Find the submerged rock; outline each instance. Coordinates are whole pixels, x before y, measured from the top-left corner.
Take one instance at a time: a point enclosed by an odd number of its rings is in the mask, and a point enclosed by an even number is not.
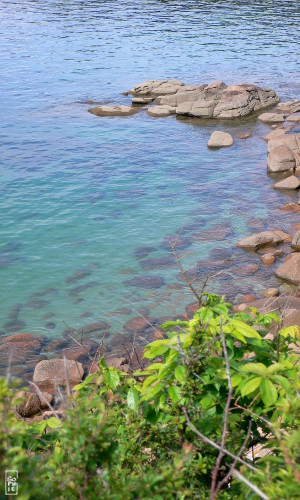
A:
[[[147,320],[144,318],[140,316],[139,316],[130,320],[124,325],[124,329],[131,332],[136,332],[141,333],[146,329],[148,329],[151,325],[151,320]]]
[[[12,319],[11,321],[7,321],[3,326],[4,330],[8,332],[19,332],[19,331],[24,329],[26,325],[24,322],[17,319]]]
[[[149,258],[141,261],[140,264],[143,270],[150,270],[168,268],[174,266],[175,260],[174,256],[170,255],[169,257],[155,258]]]
[[[37,300],[33,301],[25,302],[24,307],[35,309],[39,309],[47,306],[49,303],[48,301],[40,300]]]
[[[70,276],[66,278],[65,282],[68,284],[69,284],[82,279],[90,275],[91,274],[91,270],[87,269],[83,269],[76,272]]]
[[[157,249],[155,247],[147,246],[143,246],[141,247],[137,247],[134,252],[134,254],[137,259],[141,259],[145,257]]]
[[[236,138],[239,139],[246,139],[251,137],[252,135],[252,131],[244,131],[246,132],[241,132],[236,134]]]
[[[69,295],[72,296],[76,296],[83,292],[89,288],[94,287],[98,285],[98,282],[92,281],[74,288],[70,290]]]
[[[231,134],[225,132],[219,131],[214,131],[211,136],[207,144],[208,148],[218,148],[232,146],[234,143],[234,141],[231,135]]]
[[[146,275],[148,276],[138,276],[134,278],[129,280],[125,280],[124,283],[127,286],[133,286],[141,288],[150,289],[154,289],[159,288],[164,285],[164,279],[158,276],[152,276]]]
[[[41,336],[25,333],[21,333],[2,338],[0,342],[0,365],[6,366],[10,361],[12,366],[19,363],[23,363],[28,364],[32,357],[34,357],[40,353],[41,349],[45,342],[47,338]]]

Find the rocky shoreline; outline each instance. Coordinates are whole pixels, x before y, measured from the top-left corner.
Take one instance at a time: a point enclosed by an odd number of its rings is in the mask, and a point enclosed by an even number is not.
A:
[[[186,86],[177,80],[146,81],[125,93],[132,96],[132,106],[98,106],[87,111],[98,116],[120,116],[133,115],[146,107],[149,116],[162,117],[173,115],[222,120],[234,119],[254,114],[258,119],[273,129],[264,139],[267,143],[267,173],[275,179],[274,189],[297,192],[300,185],[300,132],[296,130],[300,120],[300,104],[298,100],[281,103],[273,89],[262,89],[254,85],[247,84],[227,86],[220,81],[207,85]],[[12,363],[21,365],[25,362],[33,371],[33,384],[24,404],[16,410],[20,418],[47,418],[57,411],[62,411],[66,400],[60,395],[80,382],[87,374],[95,371],[99,357],[104,356],[109,366],[118,367],[128,373],[143,365],[143,348],[146,343],[163,336],[159,328],[163,318],[156,319],[142,314],[125,324],[126,333],[116,336],[108,343],[103,341],[110,324],[104,321],[91,324],[80,330],[66,329],[61,338],[48,342],[45,337],[24,333],[16,333],[0,338],[0,365]],[[294,224],[292,232],[288,232],[276,227],[254,233],[237,243],[237,247],[251,253],[252,260],[248,265],[250,274],[255,271],[254,257],[264,266],[272,266],[279,261],[275,274],[280,283],[287,283],[290,288],[266,287],[263,299],[247,295],[234,307],[241,311],[253,306],[264,312],[275,310],[281,312],[284,326],[300,324],[300,220]],[[206,145],[211,148],[231,147],[235,140],[229,133],[215,130]],[[300,214],[300,200],[299,203],[289,203],[280,208],[286,214]],[[92,332],[98,332],[102,337],[100,352],[98,342],[84,338]],[[185,318],[191,317],[198,304],[192,303],[180,317]],[[148,282],[148,288],[161,286],[160,277]],[[44,353],[46,342],[48,351],[57,356],[49,360]],[[247,130],[236,139],[246,139],[251,136],[251,131]],[[259,115],[259,111],[270,107],[275,108],[270,112],[265,112]],[[243,272],[247,273],[245,264]]]

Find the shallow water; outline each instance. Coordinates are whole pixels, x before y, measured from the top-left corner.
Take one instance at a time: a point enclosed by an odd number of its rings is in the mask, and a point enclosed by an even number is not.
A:
[[[258,264],[258,259],[233,249],[235,243],[253,230],[253,219],[257,228],[286,227],[298,218],[277,213],[274,220],[274,208],[294,198],[272,191],[272,180],[266,176],[266,143],[261,139],[270,129],[252,119],[230,124],[187,120],[149,118],[144,110],[128,118],[100,118],[88,113],[87,99],[103,102],[130,102],[121,92],[146,79],[177,77],[188,83],[204,83],[219,79],[232,83],[249,82],[273,87],[282,99],[299,98],[299,33],[300,11],[298,1],[278,2],[206,1],[120,1],[24,1],[1,1],[1,83],[1,157],[0,332],[27,331],[57,338],[68,325],[77,328],[97,320],[109,320],[112,333],[123,332],[123,325],[142,308],[148,308],[151,318],[182,313],[192,298],[179,279],[177,266],[170,258],[167,235],[174,236],[186,222],[182,237],[187,246],[180,253],[191,252],[184,260],[186,268],[207,260],[202,274],[219,269],[210,264],[225,253],[209,253],[216,249],[228,249],[226,256],[234,259],[219,266],[227,272],[211,280],[210,289],[225,292],[232,298],[250,292],[260,294],[267,285],[276,282],[273,271],[262,267],[252,275],[242,276],[238,268],[246,259]],[[210,151],[205,145],[215,127],[236,134],[239,130],[252,129],[253,137],[226,150]],[[152,289],[143,276],[162,277],[164,285]],[[122,314],[111,312],[124,308]]]

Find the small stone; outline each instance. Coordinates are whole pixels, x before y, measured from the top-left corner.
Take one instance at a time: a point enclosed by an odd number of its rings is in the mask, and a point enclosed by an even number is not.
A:
[[[238,300],[238,304],[248,303],[252,302],[257,299],[255,296],[251,295],[244,295]]]
[[[211,136],[207,144],[208,148],[213,148],[228,147],[233,145],[234,141],[230,133],[219,131],[214,131]]]
[[[274,189],[291,190],[298,189],[300,185],[300,183],[299,179],[295,176],[291,176],[279,182],[274,185]]]
[[[246,132],[241,132],[236,134],[236,138],[239,139],[246,139],[251,137],[252,135],[252,131],[244,131]]]
[[[280,210],[292,213],[300,213],[300,204],[292,203],[288,203],[280,208]]]
[[[39,396],[36,394],[23,392],[22,396],[23,400],[20,405],[17,406],[16,409],[19,414],[20,415],[25,418],[30,417],[39,413],[41,409],[41,404]]]
[[[276,297],[279,296],[279,289],[277,288],[269,288],[265,290],[263,294],[264,298]]]
[[[274,254],[270,253],[269,253],[262,255],[260,258],[261,262],[265,265],[273,265],[275,263],[275,259]]]
[[[265,123],[283,123],[284,121],[284,116],[281,114],[276,113],[272,113],[266,112],[268,113],[264,113],[259,116],[258,119],[259,120]]]
[[[151,323],[151,320],[147,320],[142,317],[139,316],[134,318],[130,320],[124,325],[124,329],[128,331],[136,332],[141,333],[146,329],[150,327]]]

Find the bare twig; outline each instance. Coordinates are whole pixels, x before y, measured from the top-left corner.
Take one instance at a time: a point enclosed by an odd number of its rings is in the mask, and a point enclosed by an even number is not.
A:
[[[212,480],[211,485],[210,496],[211,500],[214,500],[216,497],[216,487],[217,479],[221,464],[224,456],[224,452],[223,450],[225,445],[228,428],[228,421],[233,391],[230,373],[230,367],[228,355],[225,338],[223,331],[222,324],[222,318],[220,318],[220,332],[225,360],[226,366],[226,375],[228,383],[228,395],[225,408],[223,429],[221,443],[221,448],[218,455],[215,466],[212,473]]]
[[[238,457],[225,448],[223,448],[219,445],[206,436],[196,429],[196,428],[192,423],[190,419],[187,411],[186,408],[182,408],[183,412],[185,416],[187,425],[202,441],[216,449],[220,451],[221,450],[227,455],[231,457],[234,461],[237,457],[237,462],[241,463],[254,472],[256,472],[257,469],[247,462],[239,457]]]
[[[243,476],[242,474],[235,469],[232,470],[232,475],[242,482],[247,486],[254,492],[263,500],[269,500],[269,497],[263,493],[260,489]]]
[[[71,393],[70,389],[69,376],[69,369],[67,359],[65,355],[63,358],[64,362],[64,366],[66,378],[66,382],[67,394],[69,397]]]
[[[227,483],[229,479],[232,474],[232,470],[235,469],[237,463],[237,459],[241,456],[248,442],[251,433],[252,421],[250,420],[246,437],[238,453],[237,454],[236,458],[233,462],[228,472],[224,477],[218,484],[215,490],[216,497],[220,490],[223,486],[223,485]]]
[[[60,421],[59,415],[50,403],[43,395],[39,388],[34,382],[30,382],[30,385],[34,387],[37,392],[39,397],[42,402],[43,400],[52,412],[53,412],[57,419],[58,420]]]
[[[109,324],[106,329],[102,337],[101,341],[93,359],[92,363],[89,370],[89,373],[91,373],[92,368],[96,360],[98,355],[99,355],[99,359],[101,358],[101,354],[104,340],[107,333],[111,325]]]

